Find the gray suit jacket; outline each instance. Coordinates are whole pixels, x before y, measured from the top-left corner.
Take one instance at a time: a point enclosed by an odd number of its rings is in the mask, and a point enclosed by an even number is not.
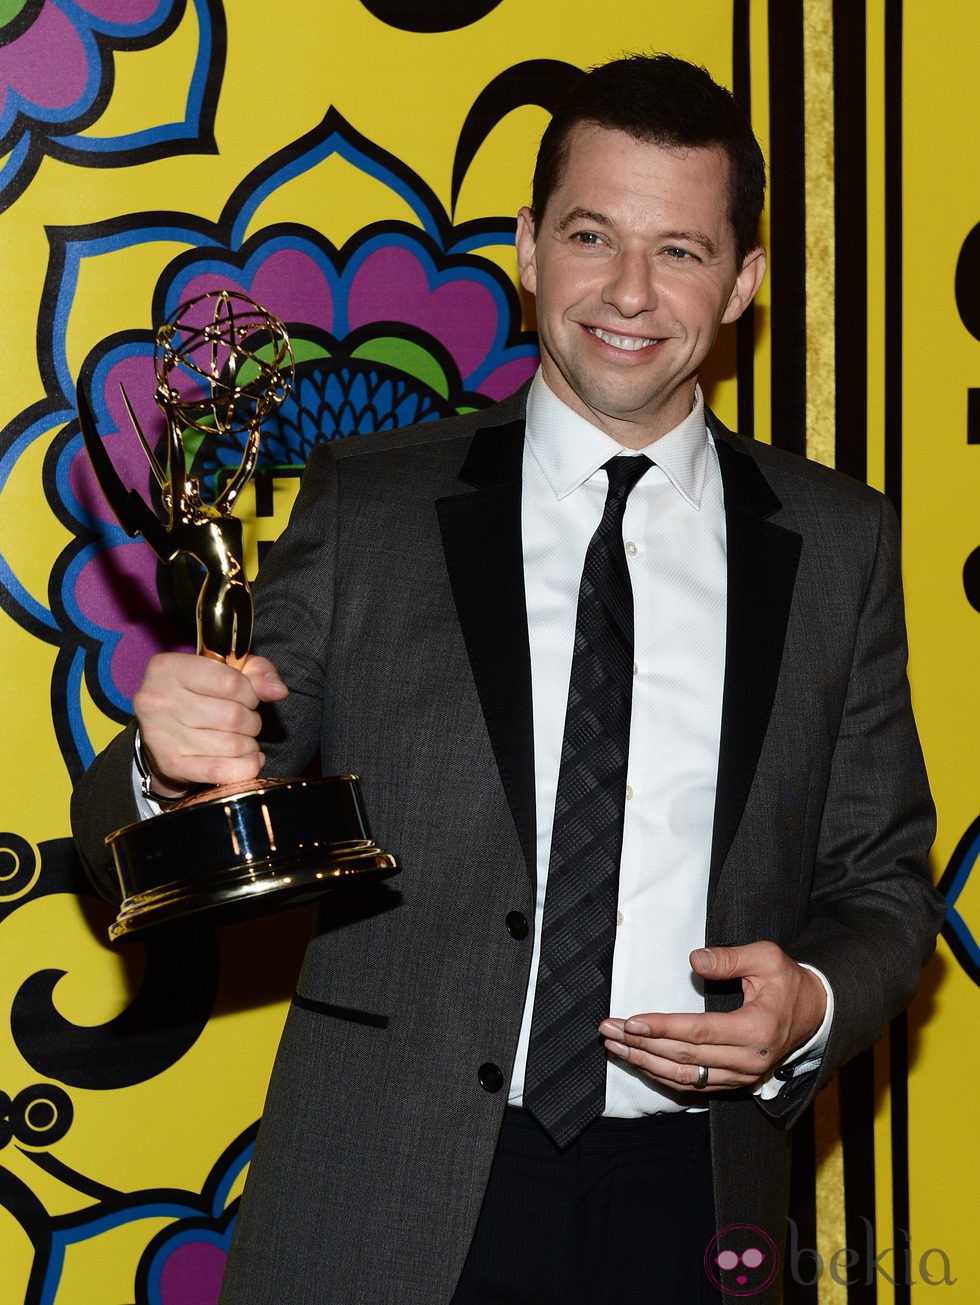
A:
[[[316,449],[291,523],[267,560],[257,591],[257,649],[276,661],[291,695],[269,718],[266,747],[271,774],[296,773],[318,751],[324,773],[359,772],[376,837],[405,867],[398,879],[340,895],[321,912],[280,1046],[221,1305],[438,1305],[452,1294],[480,1208],[507,1093],[481,1085],[509,1081],[529,973],[531,938],[511,938],[504,918],[515,909],[533,920],[534,794],[529,662],[520,534],[523,393],[484,413]],[[910,998],[942,917],[925,865],[934,819],[909,704],[896,523],[887,502],[867,488],[794,456],[738,439],[712,420],[724,482],[728,539],[729,609],[721,752],[706,927],[708,944],[772,939],[828,976],[837,1009],[821,1078],[872,1041]],[[815,1074],[791,1084],[767,1113],[754,1099],[720,1093],[710,1107],[718,1224],[753,1223],[781,1240],[788,1185],[788,1129],[819,1084]],[[97,837],[131,817],[127,735],[95,762],[76,796],[76,833],[94,874],[106,878]],[[707,1000],[717,1010],[738,1005],[739,992],[717,990]]]

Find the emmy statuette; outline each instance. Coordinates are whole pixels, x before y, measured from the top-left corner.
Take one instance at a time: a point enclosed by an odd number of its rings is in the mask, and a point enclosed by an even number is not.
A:
[[[292,384],[293,354],[284,324],[239,291],[216,290],[183,303],[156,334],[154,398],[165,420],[165,455],[161,461],[141,428],[125,390],[123,399],[161,494],[163,521],[136,491],[126,491],[107,453],[80,385],[76,396],[82,435],[103,494],[128,535],[140,535],[163,563],[188,554],[204,571],[196,612],[198,654],[241,666],[247,658],[252,634],[253,604],[245,572],[242,524],[232,514],[233,504],[256,468],[261,422],[284,400]],[[127,826],[108,836],[124,901],[108,933],[113,941],[129,940],[156,926],[198,919],[216,923],[312,900],[346,882],[397,874],[397,861],[372,841],[356,775],[317,778],[266,779],[199,790],[156,816]],[[198,477],[188,474],[188,441],[234,441],[244,451],[240,462],[211,501],[205,501]]]

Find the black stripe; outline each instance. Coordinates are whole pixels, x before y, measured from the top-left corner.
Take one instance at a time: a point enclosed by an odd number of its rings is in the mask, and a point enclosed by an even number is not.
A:
[[[833,6],[835,315],[835,417],[836,429],[835,466],[860,480],[867,480],[867,397],[868,325],[867,272],[866,7],[849,0],[834,0]]]
[[[908,1047],[908,1016],[904,1012],[892,1020],[889,1029],[889,1047],[892,1189],[894,1268],[893,1273],[897,1281],[894,1290],[894,1305],[910,1305],[911,1297],[909,1277],[904,1271],[906,1265],[905,1252],[911,1241],[909,1180]]]
[[[755,407],[754,366],[755,340],[755,305],[751,304],[735,325],[737,391],[737,430],[744,436],[753,437],[755,429],[754,413]],[[732,24],[732,92],[746,115],[751,115],[750,0],[734,0]]]
[[[884,56],[885,64],[885,469],[885,490],[897,510],[901,512],[902,482],[902,433],[903,291],[902,281],[903,235],[902,108],[903,7],[900,0],[886,0]]]
[[[899,514],[902,507],[902,452],[903,430],[902,412],[903,328],[903,216],[902,127],[903,99],[902,59],[903,55],[903,6],[900,0],[886,0],[885,24],[885,490]],[[890,1052],[893,1244],[897,1251],[906,1246],[911,1235],[909,1191],[908,1086],[908,1018],[903,1014],[891,1022],[890,1033]],[[894,1305],[910,1305],[911,1295],[908,1282],[895,1285]]]
[[[848,1280],[847,1297],[848,1305],[874,1305],[877,1300],[877,1277],[873,1266],[874,1252],[867,1249],[875,1245],[875,1163],[874,1120],[875,1108],[873,1051],[869,1050],[862,1053],[842,1068],[839,1081],[841,1135],[845,1200],[845,1247],[859,1256],[857,1262],[847,1269]]]
[[[16,1150],[63,1185],[72,1189],[94,1201],[124,1204],[123,1194],[119,1190],[102,1184],[80,1173],[48,1152],[35,1153],[18,1146]]]
[[[795,1243],[796,1259],[791,1255],[795,1247],[788,1241],[783,1268],[783,1305],[817,1305],[819,1297],[819,1273],[813,1254],[818,1245],[816,1207],[816,1142],[814,1109],[809,1107],[794,1126],[792,1137],[792,1163],[789,1214],[791,1222],[789,1235]]]
[[[805,454],[806,434],[806,313],[804,115],[803,4],[786,0],[770,0],[768,9],[769,39],[771,170],[770,192],[772,272],[771,291],[772,313],[772,443]]]
[[[968,388],[967,439],[967,444],[980,444],[980,389],[974,388]]]

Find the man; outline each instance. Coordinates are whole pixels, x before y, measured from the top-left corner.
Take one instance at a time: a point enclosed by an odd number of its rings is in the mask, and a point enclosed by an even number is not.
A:
[[[736,320],[756,294],[766,262],[756,236],[763,195],[762,157],[744,117],[702,70],[664,56],[620,60],[589,73],[557,111],[540,148],[532,206],[517,218],[520,279],[537,304],[542,368],[529,390],[484,413],[315,451],[289,528],[270,556],[257,589],[257,653],[243,671],[182,655],[153,659],[135,701],[152,795],[172,799],[192,785],[302,769],[318,749],[324,773],[359,770],[376,835],[404,864],[398,881],[329,900],[309,948],[280,1049],[221,1301],[228,1305],[614,1301],[688,1305],[737,1280],[708,1249],[716,1228],[751,1224],[779,1242],[788,1189],[788,1128],[822,1082],[910,999],[941,913],[924,868],[933,818],[908,701],[895,520],[881,496],[822,468],[731,435],[705,410],[697,379],[720,325]],[[583,966],[606,993],[580,1047],[558,1064],[548,1020],[562,968],[569,928],[599,935],[612,960]],[[131,730],[98,760],[78,793],[77,833],[92,864],[99,834],[134,813]],[[581,665],[595,644],[626,670],[589,723],[596,736],[576,751]],[[598,845],[619,878],[594,889],[575,858]],[[601,752],[613,758],[603,779],[566,773]]]

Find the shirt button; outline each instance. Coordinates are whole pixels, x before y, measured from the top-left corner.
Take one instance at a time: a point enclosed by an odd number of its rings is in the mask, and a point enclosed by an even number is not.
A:
[[[635,677],[639,674],[639,669],[637,664],[634,660],[633,667],[633,676]]]
[[[622,911],[618,909],[616,917],[616,922],[617,926],[621,925],[624,920],[624,916]]]
[[[627,800],[631,800],[634,795],[634,790],[631,785],[627,785],[626,789],[625,794]]]
[[[529,926],[528,921],[524,914],[518,911],[510,911],[505,918],[506,929],[511,937],[517,940],[522,940],[527,937],[529,930]]]
[[[638,551],[637,545],[632,541],[627,541],[625,544],[625,551],[628,556],[632,557],[637,555]]]
[[[487,1062],[480,1066],[478,1072],[478,1078],[481,1086],[489,1093],[496,1093],[503,1085],[503,1073],[495,1063]]]

